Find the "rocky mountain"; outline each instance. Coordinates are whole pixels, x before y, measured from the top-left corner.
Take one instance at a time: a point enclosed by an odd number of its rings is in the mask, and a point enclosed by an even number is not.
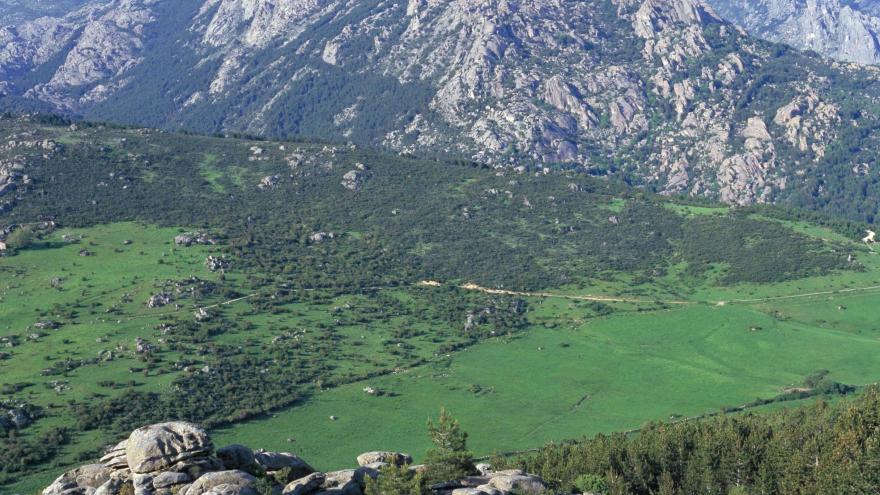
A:
[[[880,64],[880,2],[873,0],[758,0],[746,2],[726,0],[710,0],[711,4],[726,18],[743,27],[751,33],[769,40],[788,44],[799,49],[812,50],[826,57],[865,64]]]
[[[878,150],[869,131],[878,125],[876,69],[828,62],[750,37],[699,0],[533,0],[410,0],[396,3],[385,0],[101,0],[56,16],[11,25],[0,30],[0,109],[60,111],[90,118],[207,132],[234,132],[278,136],[303,135],[390,148],[402,153],[442,153],[502,166],[544,167],[560,165],[618,177],[669,194],[707,195],[735,203],[774,202],[826,207],[840,200],[839,188],[827,182],[873,181],[877,174],[869,168]]]

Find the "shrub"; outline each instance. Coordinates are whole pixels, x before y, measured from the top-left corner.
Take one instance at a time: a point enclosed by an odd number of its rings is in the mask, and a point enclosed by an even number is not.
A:
[[[388,465],[382,468],[376,480],[367,477],[366,482],[365,495],[424,495],[428,493],[422,475],[410,470],[408,465],[401,466]]]
[[[593,474],[585,474],[578,476],[573,483],[580,493],[606,494],[608,488],[604,478]]]

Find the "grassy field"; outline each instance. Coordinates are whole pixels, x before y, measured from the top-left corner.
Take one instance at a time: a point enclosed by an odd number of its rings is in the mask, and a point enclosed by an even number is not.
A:
[[[794,318],[782,322],[756,308],[694,306],[669,311],[613,316],[578,324],[576,308],[565,309],[556,328],[536,327],[520,338],[483,344],[435,364],[369,382],[371,386],[395,392],[393,397],[370,397],[362,391],[363,384],[355,384],[322,393],[304,405],[280,412],[271,418],[244,423],[215,433],[220,443],[247,442],[267,448],[293,450],[325,469],[344,468],[364,448],[400,449],[420,455],[428,445],[424,424],[441,407],[449,408],[471,434],[472,448],[479,454],[527,448],[575,436],[636,428],[648,421],[693,416],[780,394],[784,388],[799,385],[807,374],[820,369],[829,369],[835,379],[859,385],[877,380],[879,370],[876,356],[880,348],[880,331],[876,328],[856,332],[818,327]]]
[[[435,306],[487,296],[451,287],[460,282],[444,281],[441,287],[397,286],[361,293],[302,294],[267,310],[265,294],[253,292],[246,277],[232,269],[223,282],[245,299],[212,309],[224,318],[242,323],[244,328],[211,336],[212,345],[236,348],[253,357],[265,354],[279,336],[299,335],[295,352],[309,353],[312,348],[332,349],[331,377],[343,385],[327,388],[317,386],[303,402],[259,418],[215,430],[216,444],[242,443],[257,447],[295,452],[322,469],[347,468],[361,451],[398,448],[420,457],[428,443],[424,423],[442,407],[450,408],[471,435],[471,446],[478,455],[521,449],[578,436],[637,428],[649,421],[687,418],[781,394],[788,387],[798,387],[811,372],[826,368],[837,381],[861,386],[880,377],[880,329],[873,312],[880,298],[876,289],[817,295],[813,293],[880,286],[880,257],[854,241],[848,245],[863,270],[766,285],[685,285],[677,269],[651,282],[636,283],[627,275],[592,279],[588,285],[569,285],[549,292],[566,297],[527,297],[527,326],[517,333],[492,337],[457,351],[441,351],[442,345],[459,342],[456,325],[430,313]],[[48,416],[24,432],[27,437],[53,427],[72,424],[63,404],[90,396],[108,398],[127,390],[164,392],[182,372],[167,366],[143,374],[131,349],[137,336],[157,342],[156,328],[170,314],[190,314],[195,307],[214,306],[225,301],[220,293],[183,301],[182,310],[146,308],[144,301],[173,282],[195,277],[213,283],[220,279],[203,265],[206,255],[222,252],[222,246],[175,247],[172,238],[185,229],[122,223],[75,230],[62,229],[15,257],[0,258],[0,337],[19,337],[9,359],[0,362],[0,384],[22,386],[16,396],[44,408]],[[77,431],[55,462],[4,488],[19,493],[34,493],[67,466],[86,460],[116,437],[101,430]],[[651,303],[598,303],[570,298],[589,295],[633,298]],[[172,346],[159,346],[164,364],[192,356]],[[49,319],[62,325],[30,340],[35,323]],[[803,226],[803,232],[818,238],[835,234],[812,226]],[[79,363],[74,368],[46,374],[45,369],[67,362]],[[101,361],[93,359],[105,350],[117,350],[117,359]],[[367,386],[387,392],[379,397],[364,393]],[[129,383],[124,389],[108,387],[100,382]],[[356,378],[366,373],[379,373],[368,381]],[[683,214],[715,214],[691,208]],[[674,299],[688,304],[665,305]]]
[[[132,366],[139,366],[135,359],[114,359],[83,366],[78,365],[96,358],[103,352],[132,348],[136,337],[150,338],[163,310],[149,310],[144,303],[166,281],[196,275],[207,280],[217,278],[202,265],[206,256],[215,249],[203,247],[174,248],[172,240],[182,229],[147,227],[136,224],[115,224],[80,230],[61,229],[31,248],[14,257],[0,258],[0,338],[16,337],[14,347],[6,347],[11,358],[0,361],[0,384],[21,386],[23,391],[15,396],[46,409],[48,415],[26,431],[25,436],[35,435],[50,428],[71,426],[71,419],[64,411],[64,404],[91,394],[114,395],[118,390],[101,386],[100,382],[133,383],[141,390],[158,391],[167,386],[174,377],[170,374],[144,376],[132,373]],[[74,436],[58,462],[71,464],[77,461],[82,451],[92,451],[108,440],[98,432],[89,432]],[[9,488],[30,494],[55,476],[55,472],[36,472],[34,476]],[[43,371],[64,362],[77,363],[77,367],[66,371],[48,373]],[[42,321],[54,321],[62,326],[53,330],[37,330],[35,324]],[[90,256],[80,256],[81,250],[87,250]],[[34,340],[27,338],[31,334],[39,334]]]

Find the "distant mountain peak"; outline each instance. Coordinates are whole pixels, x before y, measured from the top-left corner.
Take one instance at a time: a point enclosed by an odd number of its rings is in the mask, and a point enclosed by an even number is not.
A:
[[[773,41],[788,44],[796,48],[813,51],[830,58],[863,64],[879,64],[880,58],[880,2],[873,1],[821,0],[751,0],[744,2],[733,0],[707,0],[727,19],[741,26],[754,35]]]

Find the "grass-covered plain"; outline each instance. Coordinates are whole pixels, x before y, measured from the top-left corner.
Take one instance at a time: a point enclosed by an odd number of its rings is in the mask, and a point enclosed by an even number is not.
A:
[[[853,384],[875,383],[880,373],[880,330],[874,324],[858,332],[820,327],[808,317],[806,322],[792,317],[781,320],[749,305],[717,307],[699,305],[657,312],[616,315],[579,323],[577,304],[554,305],[547,301],[560,318],[556,327],[535,326],[519,339],[488,342],[436,363],[392,376],[346,386],[316,395],[305,404],[263,419],[224,429],[216,434],[222,443],[247,441],[272,449],[293,449],[327,469],[344,467],[366,446],[423,453],[429,442],[424,432],[425,420],[444,406],[453,411],[471,434],[471,445],[478,454],[530,448],[546,443],[601,432],[630,430],[650,421],[695,416],[781,394],[786,388],[800,386],[805,376],[819,369],[828,369],[836,380]],[[366,385],[395,392],[393,396],[371,397],[361,390]],[[880,295],[852,297],[852,308],[858,300],[878,302]]]

